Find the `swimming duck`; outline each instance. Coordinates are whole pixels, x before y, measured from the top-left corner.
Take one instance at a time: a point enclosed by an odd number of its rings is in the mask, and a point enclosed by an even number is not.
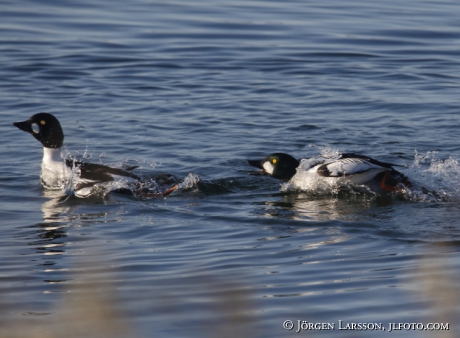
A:
[[[311,179],[332,184],[336,187],[349,189],[354,186],[365,186],[376,192],[380,192],[380,189],[385,192],[399,191],[405,187],[410,187],[411,183],[405,175],[393,168],[397,165],[376,160],[366,156],[353,153],[343,153],[333,158],[317,157],[309,159],[303,159],[300,161],[288,154],[282,153],[274,153],[261,160],[249,160],[248,164],[262,170],[257,172],[252,172],[249,174],[264,174],[285,181],[293,182],[295,187],[297,182],[302,180],[294,180],[294,176],[302,176],[302,178]]]
[[[78,197],[87,197],[93,194],[95,188],[101,184],[112,184],[116,181],[124,180],[132,189],[132,193],[145,197],[166,196],[176,189],[174,187],[160,193],[152,193],[143,188],[142,179],[131,172],[136,166],[123,169],[109,167],[104,165],[88,163],[69,159],[64,160],[61,153],[64,139],[64,133],[59,121],[54,115],[42,112],[34,115],[27,120],[13,123],[13,125],[22,130],[29,133],[37,139],[43,146],[43,155],[41,169],[41,181],[43,186],[47,189],[59,190],[64,189],[67,194],[73,194]]]

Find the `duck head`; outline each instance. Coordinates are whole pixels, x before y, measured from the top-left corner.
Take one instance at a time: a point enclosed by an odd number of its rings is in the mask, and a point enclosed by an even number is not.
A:
[[[252,172],[249,174],[265,174],[275,178],[283,180],[288,181],[296,174],[296,170],[300,163],[297,159],[288,154],[282,153],[275,153],[268,156],[261,160],[248,160],[248,163],[253,166],[262,170],[260,171],[256,172]]]
[[[49,148],[58,148],[62,147],[64,138],[64,134],[60,124],[57,118],[51,114],[47,113],[39,113],[34,115],[26,121],[13,123],[13,125],[22,130],[29,133],[37,139],[44,147]]]

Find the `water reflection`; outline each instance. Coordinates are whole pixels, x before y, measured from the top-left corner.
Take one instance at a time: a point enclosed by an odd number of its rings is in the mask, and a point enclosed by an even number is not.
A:
[[[449,323],[449,330],[440,331],[438,336],[447,338],[458,337],[459,329],[457,322],[459,312],[460,295],[457,284],[458,276],[458,259],[452,259],[449,254],[458,252],[458,244],[449,243],[444,245],[437,243],[426,247],[417,264],[417,271],[412,275],[414,288],[412,288],[413,296],[418,299],[421,298],[425,300],[427,308],[426,314],[427,318],[427,322],[442,323]]]
[[[64,260],[69,243],[74,243],[77,239],[69,235],[69,229],[79,229],[83,225],[98,222],[106,222],[107,212],[101,212],[99,207],[98,212],[92,213],[82,213],[77,210],[86,204],[91,204],[106,203],[99,200],[89,199],[85,200],[69,197],[57,191],[45,191],[44,195],[47,199],[42,205],[43,220],[31,226],[35,231],[35,236],[31,238],[28,244],[34,251],[37,256],[37,266],[42,267],[46,277],[42,280],[48,284],[57,284],[68,281],[68,277],[62,275],[71,270],[69,260]],[[51,289],[44,292],[55,292],[55,289]]]
[[[43,203],[41,208],[43,213],[43,221],[37,223],[32,226],[36,229],[36,239],[30,242],[29,245],[34,248],[38,254],[42,254],[46,256],[59,255],[63,254],[66,243],[65,239],[67,236],[65,229],[68,223],[68,218],[67,214],[68,208],[61,205],[64,200],[63,196],[56,195],[56,192],[50,192],[45,194],[45,197],[52,197],[44,203]],[[48,261],[42,265],[53,265]]]
[[[328,221],[333,220],[352,221],[381,220],[388,219],[392,217],[391,213],[395,202],[389,198],[385,198],[370,196],[344,193],[336,196],[317,196],[305,193],[271,194],[276,200],[255,203],[257,207],[255,213],[270,217],[309,221]]]

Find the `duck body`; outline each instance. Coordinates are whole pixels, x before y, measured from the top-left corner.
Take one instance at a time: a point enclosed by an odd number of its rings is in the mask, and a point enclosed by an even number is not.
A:
[[[257,167],[262,170],[257,174],[265,174],[289,182],[293,188],[301,190],[312,190],[326,188],[353,190],[370,190],[377,193],[397,191],[410,186],[410,182],[406,176],[393,168],[394,164],[379,161],[363,155],[352,153],[344,153],[337,156],[329,158],[325,157],[318,157],[307,159],[297,160],[293,157],[287,154],[281,153],[275,153],[268,156],[261,161],[253,160],[248,161],[250,165]]]
[[[69,195],[74,195],[81,198],[93,195],[99,190],[110,191],[120,189],[126,190],[126,187],[134,193],[138,192],[145,193],[145,185],[141,178],[129,171],[137,167],[132,167],[125,170],[111,167],[100,164],[95,164],[69,159],[64,159],[62,155],[62,147],[64,138],[64,134],[61,126],[56,117],[48,113],[40,113],[34,115],[26,121],[13,123],[18,128],[29,133],[37,139],[43,146],[43,154],[40,177],[42,184],[46,189],[57,190],[62,190]],[[166,196],[161,193],[157,195]]]
[[[81,198],[87,197],[95,194],[98,188],[111,186],[116,190],[116,186],[133,185],[141,181],[141,178],[134,174],[122,169],[114,168],[99,164],[88,163],[70,159],[63,159],[60,148],[56,149],[43,147],[44,152],[41,167],[40,179],[44,188],[51,190],[63,190],[68,195],[74,195]]]

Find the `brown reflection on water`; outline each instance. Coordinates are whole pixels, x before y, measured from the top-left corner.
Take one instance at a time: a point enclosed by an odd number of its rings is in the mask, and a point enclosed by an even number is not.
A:
[[[102,280],[97,276],[105,275],[105,269],[94,265],[97,260],[94,256],[93,262],[79,265],[72,274],[72,282],[66,285],[57,302],[48,311],[23,313],[21,317],[5,320],[3,314],[12,310],[0,300],[0,337],[18,338],[23,337],[39,338],[107,337],[115,338],[138,337],[163,337],[155,332],[142,332],[128,312],[129,305],[121,299],[117,286],[113,282]],[[152,316],[156,314],[176,325],[180,333],[186,329],[179,324],[187,321],[190,316],[194,316],[194,308],[184,309],[184,297],[177,294],[177,287],[200,303],[202,298],[213,297],[208,315],[200,319],[204,325],[195,328],[193,336],[229,338],[258,337],[255,320],[249,315],[255,311],[251,301],[253,297],[246,287],[238,283],[225,280],[218,276],[208,275],[195,275],[192,271],[190,276],[180,279],[179,284],[166,280],[155,285],[143,296],[154,305]]]
[[[458,319],[460,315],[460,289],[458,285],[459,276],[458,273],[458,266],[454,265],[459,260],[448,259],[449,255],[458,251],[458,243],[440,243],[427,246],[425,254],[420,257],[418,269],[415,273],[414,287],[413,291],[415,296],[426,300],[428,304],[429,313],[427,322],[434,323],[449,323],[449,330],[440,330],[428,331],[431,337],[454,338],[459,337],[458,324]]]

